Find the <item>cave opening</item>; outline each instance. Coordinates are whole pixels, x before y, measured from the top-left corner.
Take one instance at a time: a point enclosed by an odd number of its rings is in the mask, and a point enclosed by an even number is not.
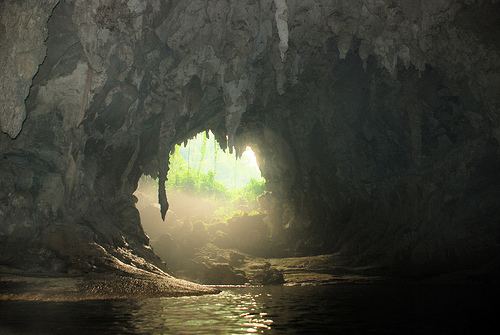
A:
[[[259,168],[259,159],[250,145],[240,144],[233,151],[221,145],[212,132],[207,130],[173,146],[168,157],[169,166],[166,182],[166,189],[169,207],[164,221],[161,216],[158,195],[159,179],[144,175],[140,178],[135,195],[142,226],[155,253],[161,257],[170,271],[179,276],[205,283],[220,284],[220,279],[197,278],[187,266],[193,261],[203,263],[198,255],[210,258],[210,254],[232,253],[234,259],[239,252],[248,253],[252,255],[269,256],[272,247],[271,236],[272,226],[267,206],[269,193],[266,189],[266,181]],[[244,278],[235,271],[226,283],[244,282]],[[224,257],[219,257],[220,262]]]

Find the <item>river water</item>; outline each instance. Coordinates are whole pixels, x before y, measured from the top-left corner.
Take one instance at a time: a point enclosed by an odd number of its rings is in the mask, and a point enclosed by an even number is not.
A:
[[[497,320],[498,311],[487,307],[491,299],[491,290],[482,287],[448,286],[386,285],[346,285],[287,287],[254,287],[225,289],[221,294],[197,297],[163,298],[136,300],[51,303],[31,302],[0,302],[0,335],[21,334],[39,335],[52,334],[201,334],[250,334],[254,333],[273,334],[476,334],[487,326],[496,326],[492,333],[500,333]]]

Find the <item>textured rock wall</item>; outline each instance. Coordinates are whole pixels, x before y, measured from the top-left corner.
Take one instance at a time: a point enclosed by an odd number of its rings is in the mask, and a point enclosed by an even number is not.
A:
[[[2,93],[0,100],[0,130],[14,137],[18,135],[22,127],[26,114],[24,102],[28,95],[32,79],[44,59],[46,50],[44,42],[47,37],[46,23],[54,7],[58,1],[54,0],[32,1],[6,1],[0,2],[0,39],[3,51],[0,55],[0,67],[2,71],[2,78],[0,82],[0,89]]]
[[[160,266],[142,230],[132,194],[142,173],[160,177],[160,187],[168,170],[167,155],[172,145],[204,129],[212,129],[222,144],[239,153],[248,142],[255,146],[275,202],[274,231],[295,249],[305,251],[341,250],[353,262],[404,266],[418,270],[484,259],[498,248],[500,215],[495,205],[500,198],[499,163],[500,124],[498,119],[500,82],[498,1],[266,0],[222,1],[61,0],[54,9],[55,2],[2,2],[0,33],[2,76],[0,83],[6,92],[1,103],[1,128],[12,137],[19,133],[26,106],[27,118],[15,141],[3,134],[0,141],[0,220],[1,263],[52,271],[89,270],[111,257],[137,266],[148,267],[140,258]],[[27,38],[13,40],[11,19],[19,24],[28,12],[23,7],[36,12],[32,29],[19,25],[16,33]],[[158,189],[163,216],[168,207],[164,187]],[[31,41],[23,57],[15,56],[25,41]]]

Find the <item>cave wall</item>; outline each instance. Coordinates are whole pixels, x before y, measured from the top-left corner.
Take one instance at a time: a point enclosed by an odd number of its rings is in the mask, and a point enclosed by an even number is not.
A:
[[[275,202],[273,219],[288,248],[301,252],[341,251],[355,264],[380,264],[416,272],[486,260],[498,250],[500,214],[496,204],[500,198],[499,111],[500,95],[498,1],[459,1],[287,0],[207,1],[74,0],[34,1],[4,1],[0,6],[0,63],[2,67],[1,127],[5,134],[0,135],[0,263],[40,271],[89,271],[115,260],[146,268],[163,265],[148,246],[148,240],[141,227],[133,192],[142,173],[160,177],[159,198],[163,216],[168,207],[163,185],[168,167],[168,152],[173,145],[204,129],[211,129],[223,145],[240,153],[249,142],[257,148],[261,167]]]
[[[474,98],[468,87],[460,87],[458,93],[451,90],[440,73],[429,66],[424,72],[401,68],[397,79],[385,74],[372,62],[365,70],[359,56],[352,53],[325,72],[326,64],[320,67],[322,72],[312,70],[310,86],[297,86],[271,103],[273,112],[266,114],[260,130],[247,136],[261,139],[255,142],[261,150],[261,168],[278,198],[275,202],[283,233],[289,236],[282,244],[298,254],[338,251],[360,265],[370,262],[387,265],[402,271],[428,272],[454,269],[477,262],[478,257],[490,261],[496,257],[499,233],[498,219],[500,212],[497,205],[500,192],[500,179],[497,173],[500,164],[499,147],[494,132],[485,131],[493,125],[480,116],[485,105]],[[325,53],[323,59],[335,58],[335,54]]]

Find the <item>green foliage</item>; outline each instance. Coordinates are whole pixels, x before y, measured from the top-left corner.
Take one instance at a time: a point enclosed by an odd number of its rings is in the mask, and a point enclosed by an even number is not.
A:
[[[186,161],[180,153],[180,146],[177,145],[174,152],[170,157],[169,172],[168,176],[167,187],[172,188],[179,189],[195,193],[207,194],[225,197],[227,193],[226,187],[220,183],[216,181],[213,171],[206,173],[201,172],[199,167],[197,172],[191,171]]]
[[[168,188],[182,190],[201,195],[211,195],[220,198],[224,198],[233,201],[256,201],[258,196],[264,193],[265,189],[265,180],[263,179],[259,180],[253,179],[244,187],[239,189],[228,189],[221,183],[215,180],[215,175],[213,171],[209,171],[208,173],[194,173],[186,168],[181,170],[176,170],[174,174],[170,175],[167,184]]]
[[[258,210],[257,198],[265,192],[265,181],[261,176],[255,161],[255,157],[237,160],[235,155],[226,153],[219,149],[219,145],[215,140],[202,134],[189,141],[186,148],[177,144],[169,159],[169,169],[167,181],[167,191],[182,191],[205,198],[209,197],[219,204],[215,212],[215,217],[223,220],[244,213],[252,213]],[[157,181],[150,179],[147,183],[157,183]]]
[[[260,211],[256,209],[252,209],[249,211],[238,209],[236,209],[232,206],[222,206],[224,207],[220,207],[215,211],[214,216],[223,222],[227,222],[230,218],[237,217],[247,215],[251,216],[260,214]]]
[[[236,159],[236,153],[230,154],[226,151],[221,150],[217,141],[212,133],[208,131],[208,137],[206,133],[201,133],[188,141],[186,146],[176,146],[175,155],[183,157],[187,165],[189,170],[195,173],[206,173],[213,171],[215,175],[215,180],[223,184],[228,188],[239,188],[243,187],[253,178],[259,179],[261,176],[260,171],[255,161],[255,157],[251,151],[245,151],[240,159]],[[171,171],[176,169],[175,164],[171,164]]]
[[[252,178],[246,186],[242,189],[243,195],[247,200],[256,200],[258,196],[262,195],[265,191],[265,178],[257,179]]]
[[[167,187],[171,189],[178,189],[201,195],[210,195],[236,202],[247,201],[255,201],[265,190],[265,180],[262,178],[251,178],[247,184],[239,188],[230,189],[216,179],[216,175],[213,170],[205,171],[201,168],[206,158],[207,144],[207,139],[205,136],[201,143],[199,160],[197,169],[194,172],[190,167],[189,161],[186,160],[181,153],[181,149],[180,144],[176,146],[174,151],[170,156],[169,169]],[[214,168],[217,158],[217,151],[214,147]],[[239,167],[232,163],[233,169],[238,169]]]
[[[194,173],[186,168],[181,170],[176,169],[175,173],[169,176],[167,187],[186,191],[197,194],[211,195],[224,198],[229,196],[229,192],[224,185],[216,181],[214,177],[214,173],[211,171],[207,173]]]

